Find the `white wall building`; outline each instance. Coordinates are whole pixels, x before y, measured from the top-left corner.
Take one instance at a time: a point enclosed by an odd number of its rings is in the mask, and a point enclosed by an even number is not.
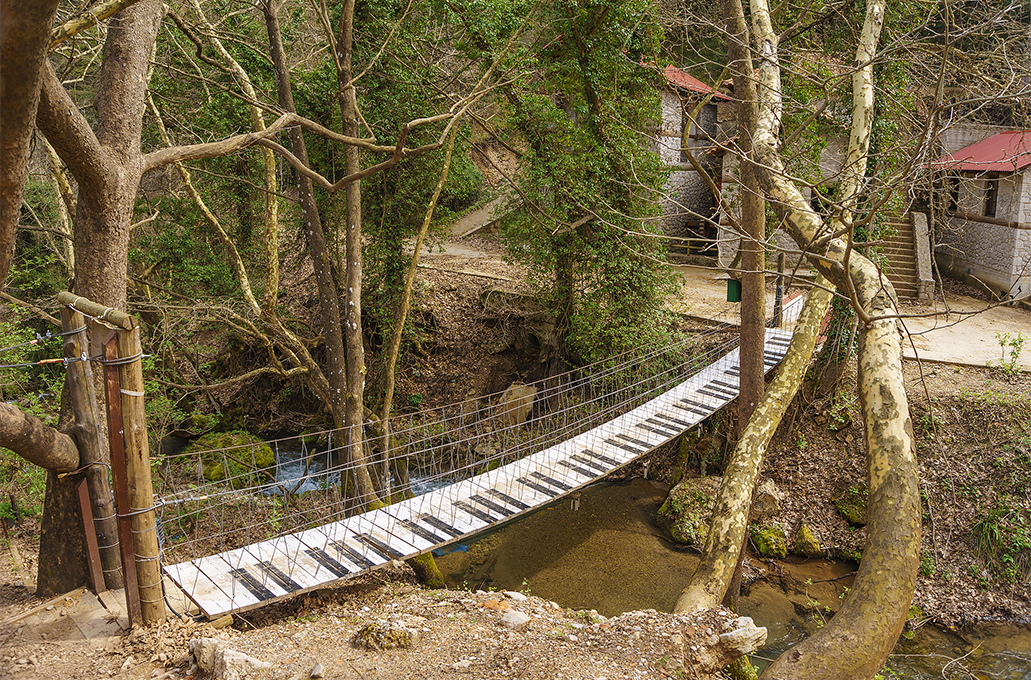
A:
[[[934,162],[933,167],[947,173],[947,220],[938,227],[935,255],[940,268],[953,277],[986,287],[1002,298],[1022,298],[1031,294],[1031,129],[1000,132],[996,129],[977,128],[952,131],[943,136],[943,144],[952,152]]]

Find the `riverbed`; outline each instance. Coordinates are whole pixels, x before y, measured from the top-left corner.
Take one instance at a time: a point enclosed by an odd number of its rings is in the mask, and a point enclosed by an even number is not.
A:
[[[649,609],[669,612],[697,564],[697,555],[668,541],[653,521],[667,490],[664,485],[637,478],[626,484],[599,484],[484,536],[437,560],[452,587],[525,591],[576,610],[594,610],[608,617],[627,611]],[[826,623],[838,608],[852,582],[855,564],[824,559],[769,561],[747,558],[740,611],[769,630],[768,644],[752,659],[758,668]],[[1003,623],[984,623],[961,630],[943,631],[928,623],[915,629],[911,640],[901,640],[888,664],[894,677],[927,680],[932,678],[1031,679],[1031,628]]]

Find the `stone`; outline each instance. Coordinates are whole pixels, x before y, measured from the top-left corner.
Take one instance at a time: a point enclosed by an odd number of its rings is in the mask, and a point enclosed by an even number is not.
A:
[[[752,513],[752,522],[763,523],[770,521],[779,513],[785,494],[776,485],[772,479],[767,478],[762,481],[756,489]]]
[[[513,383],[502,395],[499,407],[500,417],[504,424],[510,426],[520,425],[525,422],[532,408],[537,388],[523,383]]]
[[[757,550],[762,555],[768,557],[776,557],[782,559],[787,556],[787,547],[785,531],[779,524],[772,524],[765,527],[759,527],[753,526],[751,532],[751,539]]]
[[[224,649],[220,647],[216,650],[214,672],[214,676],[220,680],[243,680],[256,671],[271,668],[270,664],[233,649]]]
[[[189,650],[197,665],[201,671],[209,672],[213,670],[215,663],[215,656],[221,641],[215,638],[202,638],[191,639],[189,645]]]
[[[528,615],[522,612],[513,610],[504,613],[500,620],[502,626],[511,630],[519,630],[526,626],[526,625],[531,619]]]
[[[737,659],[758,649],[765,644],[768,633],[766,627],[756,627],[751,617],[740,617],[722,621],[719,631],[705,630],[706,639],[694,649],[696,653],[695,662],[699,669],[711,673],[722,669]]]
[[[866,522],[866,503],[868,491],[864,484],[854,484],[835,496],[832,501],[835,507],[841,515],[851,526],[864,526]]]
[[[310,673],[310,677],[316,679],[324,677],[324,669],[322,663],[316,663],[312,669]]]
[[[721,480],[718,476],[684,479],[671,490],[658,513],[658,520],[669,532],[672,539],[676,542],[701,549],[705,543],[712,514],[712,509]]]
[[[823,551],[818,539],[812,529],[808,525],[802,524],[797,533],[793,552],[798,555],[809,557],[815,557],[823,555]]]
[[[526,602],[529,598],[524,594],[519,592],[513,591],[504,591],[503,594],[506,598],[508,598],[516,602]]]

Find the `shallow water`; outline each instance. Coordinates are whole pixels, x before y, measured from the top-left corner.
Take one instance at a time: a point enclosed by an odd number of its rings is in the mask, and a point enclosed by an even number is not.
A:
[[[639,608],[670,611],[697,563],[697,557],[667,541],[653,521],[667,489],[663,486],[642,479],[623,485],[597,485],[582,492],[578,507],[568,498],[468,545],[468,550],[439,557],[437,563],[455,587],[523,590],[573,609],[593,609],[608,617]],[[744,591],[740,611],[769,629],[768,643],[753,659],[759,667],[817,629],[836,610],[851,583],[853,565],[820,559],[768,563],[752,562],[752,567],[765,572]],[[973,678],[1031,679],[1031,629],[1003,624],[982,624],[969,630],[948,633],[929,625],[918,629],[912,641],[901,641],[888,665],[896,677],[929,680],[933,678]]]

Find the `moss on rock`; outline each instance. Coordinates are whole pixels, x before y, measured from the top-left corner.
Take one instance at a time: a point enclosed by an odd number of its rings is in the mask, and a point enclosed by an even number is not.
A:
[[[208,481],[212,482],[226,480],[235,488],[242,488],[259,483],[266,483],[274,480],[275,455],[271,448],[249,433],[236,431],[232,432],[208,433],[195,441],[185,450],[187,454],[199,454],[204,477]]]
[[[734,680],[758,680],[758,675],[756,670],[749,660],[747,656],[743,656],[736,660],[729,666],[724,669],[723,673]]]
[[[866,526],[866,504],[868,491],[865,485],[852,485],[833,498],[833,504],[844,519],[852,526]]]
[[[822,555],[823,551],[819,541],[810,526],[803,524],[797,533],[794,548],[795,554],[807,557],[816,557]]]
[[[399,648],[409,648],[414,646],[419,642],[420,636],[419,631],[410,628],[399,622],[395,622],[379,619],[367,623],[355,633],[352,641],[355,646],[378,651]]]
[[[762,556],[773,557],[784,559],[787,555],[787,544],[785,530],[778,524],[772,524],[764,527],[752,527],[751,534],[751,539],[757,550]]]
[[[710,527],[713,505],[722,478],[715,476],[685,479],[671,489],[665,501],[659,510],[658,519],[675,542],[700,548],[704,545]]]

